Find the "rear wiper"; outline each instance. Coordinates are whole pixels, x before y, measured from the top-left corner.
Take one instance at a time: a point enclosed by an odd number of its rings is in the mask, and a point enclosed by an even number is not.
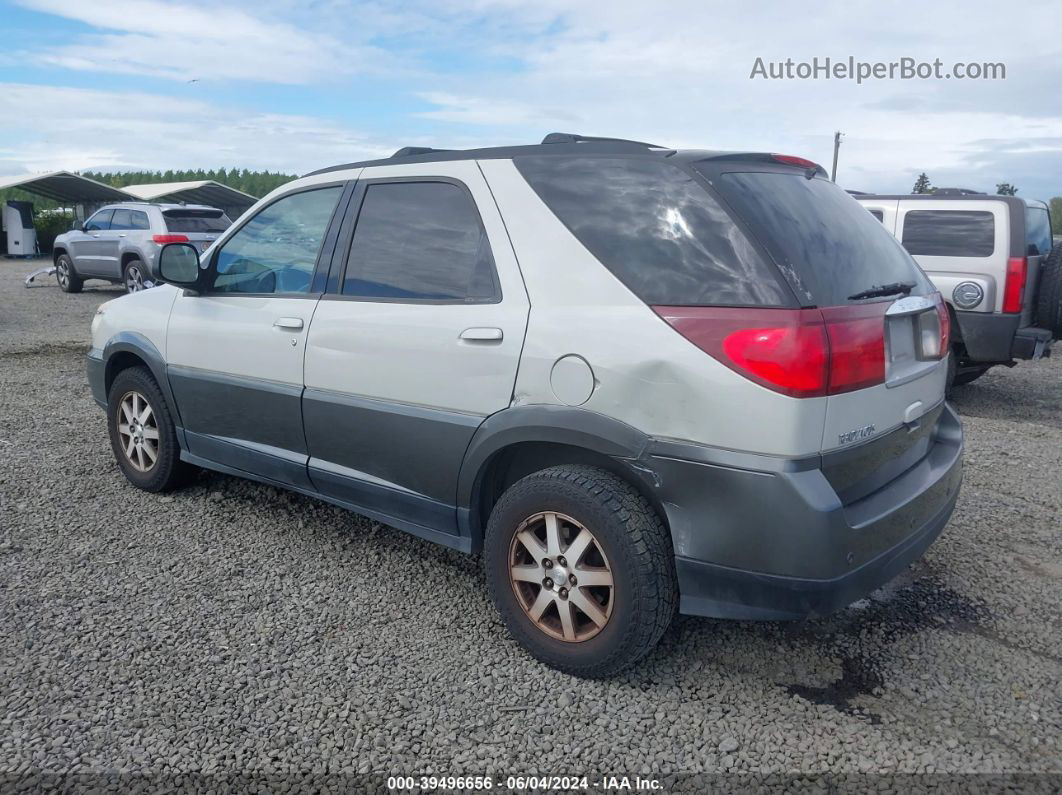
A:
[[[882,297],[899,294],[907,295],[915,287],[915,283],[899,282],[876,286],[848,296],[848,300],[857,300],[878,297]]]

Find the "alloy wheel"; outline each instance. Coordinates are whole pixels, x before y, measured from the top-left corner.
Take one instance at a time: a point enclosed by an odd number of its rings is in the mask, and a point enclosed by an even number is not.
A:
[[[123,453],[128,462],[139,472],[149,472],[156,464],[159,453],[160,434],[152,407],[140,392],[130,391],[125,394],[119,402],[117,412],[117,427]]]
[[[61,287],[66,288],[69,282],[69,268],[65,261],[60,260],[56,266],[56,272],[57,280]]]
[[[612,571],[603,549],[591,531],[572,517],[556,512],[541,512],[528,517],[517,528],[510,545],[509,574],[511,584],[523,611],[539,630],[556,639],[568,642],[583,642],[594,637],[604,629],[611,617],[615,591]]]
[[[145,284],[142,272],[138,266],[132,265],[126,269],[126,274],[125,285],[129,293],[145,290]]]

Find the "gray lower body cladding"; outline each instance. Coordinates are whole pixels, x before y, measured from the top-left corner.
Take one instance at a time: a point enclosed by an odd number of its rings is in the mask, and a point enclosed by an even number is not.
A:
[[[921,457],[870,492],[857,491],[858,497],[844,502],[828,476],[831,468],[820,460],[772,460],[732,453],[728,462],[718,451],[708,451],[701,461],[660,455],[661,450],[677,454],[679,445],[653,445],[652,467],[659,480],[658,490],[672,530],[683,613],[726,618],[781,619],[828,613],[849,604],[890,579],[924,552],[947,523],[957,498],[962,476],[962,430],[954,410],[944,405],[929,421],[930,428],[901,428],[894,432],[919,436],[908,449],[922,450]],[[891,434],[866,446],[869,458],[896,444]]]

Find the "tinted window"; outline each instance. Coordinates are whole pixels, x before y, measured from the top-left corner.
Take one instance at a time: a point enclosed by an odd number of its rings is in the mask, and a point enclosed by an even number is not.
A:
[[[337,186],[288,195],[261,210],[226,242],[217,255],[217,276],[212,289],[218,292],[269,293],[308,293],[319,249],[342,188]]]
[[[870,214],[876,218],[880,222],[884,222],[883,212],[880,210],[874,209],[869,210]]]
[[[358,217],[342,289],[342,294],[367,298],[428,300],[489,301],[497,298],[491,251],[472,199],[463,189],[453,184],[436,182],[416,183],[381,183],[368,186]]]
[[[138,230],[148,230],[150,227],[148,216],[145,212],[137,211],[131,211],[131,228]]]
[[[168,232],[178,233],[219,233],[225,231],[231,224],[230,219],[220,211],[178,211],[165,211],[164,216]]]
[[[114,230],[126,230],[131,228],[130,210],[126,209],[116,209],[113,215],[110,228]]]
[[[110,228],[110,222],[113,211],[109,209],[100,211],[91,217],[85,224],[85,231],[95,231],[106,230]]]
[[[657,158],[575,158],[543,156],[518,158],[514,162],[537,194],[595,257],[645,303],[657,305],[782,305],[792,300],[771,269],[713,197],[687,173]]]
[[[1032,207],[1027,206],[1025,210],[1026,238],[1027,255],[1034,256],[1038,254],[1044,256],[1050,253],[1052,246],[1052,238],[1048,211],[1044,208]]]
[[[904,247],[913,255],[964,257],[985,257],[993,255],[995,226],[993,213],[985,211],[932,210],[913,210],[906,213],[904,217],[902,240]]]
[[[763,172],[723,173],[715,183],[723,196],[753,228],[799,294],[808,302],[821,306],[834,306],[846,304],[849,296],[876,286],[900,282],[913,284],[912,294],[924,294],[931,291],[929,283],[916,264],[891,235],[864,207],[837,185],[822,177],[807,179],[803,173]]]

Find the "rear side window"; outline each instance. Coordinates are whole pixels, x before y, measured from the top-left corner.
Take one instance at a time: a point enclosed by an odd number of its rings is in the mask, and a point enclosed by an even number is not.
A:
[[[148,216],[145,212],[137,211],[131,211],[131,228],[137,230],[148,230],[150,227]]]
[[[870,214],[880,222],[883,223],[884,221],[883,211],[875,209],[869,210]]]
[[[220,211],[171,210],[164,213],[167,229],[171,233],[219,233],[225,231],[231,224],[229,218]]]
[[[1026,237],[1026,255],[1031,256],[1041,255],[1045,256],[1050,253],[1052,246],[1052,238],[1048,211],[1043,208],[1026,206],[1025,213]]]
[[[987,211],[945,210],[911,210],[904,215],[902,245],[913,255],[964,257],[987,257],[992,255],[994,250],[995,222],[993,213]]]
[[[516,158],[515,165],[541,199],[591,253],[640,299],[651,305],[777,306],[791,304],[793,299],[770,264],[763,259],[719,203],[686,172],[657,158],[610,158],[537,156]]]
[[[901,283],[913,285],[911,294],[926,294],[932,291],[929,282],[913,260],[876,218],[839,186],[821,177],[807,179],[803,172],[754,171],[722,173],[714,183],[723,197],[751,227],[797,290],[809,303],[819,306],[840,306],[849,302],[851,296],[877,286]]]
[[[373,183],[367,188],[358,217],[342,287],[342,294],[372,300],[473,302],[490,302],[498,299],[491,251],[472,198],[458,185],[440,182]]]

